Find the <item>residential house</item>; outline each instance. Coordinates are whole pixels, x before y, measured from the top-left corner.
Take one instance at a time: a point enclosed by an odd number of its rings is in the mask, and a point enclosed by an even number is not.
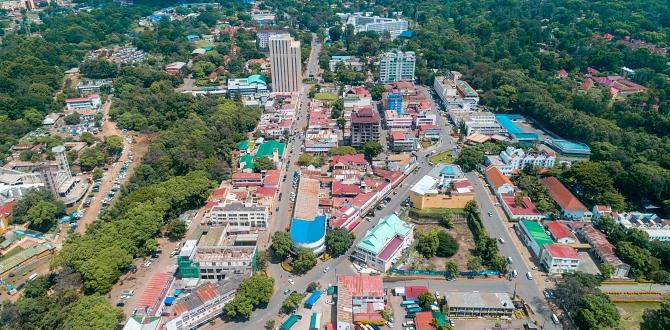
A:
[[[592,214],[568,189],[555,177],[546,177],[541,180],[542,183],[548,191],[550,195],[559,206],[561,209],[561,216],[570,220],[588,221],[592,218]]]

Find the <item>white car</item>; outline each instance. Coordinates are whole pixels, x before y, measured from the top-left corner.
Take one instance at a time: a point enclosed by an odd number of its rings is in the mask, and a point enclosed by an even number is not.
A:
[[[501,237],[498,238],[499,242],[504,244],[505,242],[503,238]]]
[[[294,285],[295,284],[294,280],[289,278],[288,281],[291,285]]]
[[[325,273],[327,273],[330,269],[330,267],[328,266],[322,271]]]

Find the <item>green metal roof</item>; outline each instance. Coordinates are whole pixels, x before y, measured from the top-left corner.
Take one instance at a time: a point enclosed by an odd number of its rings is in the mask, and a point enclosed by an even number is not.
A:
[[[535,221],[521,220],[520,223],[532,237],[536,241],[540,248],[547,244],[551,244],[555,242],[546,234],[542,225]]]
[[[256,75],[252,75],[247,78],[247,83],[250,84],[255,83],[259,83],[264,85],[268,84],[267,83],[265,79],[262,75],[254,74]]]
[[[438,326],[441,326],[446,324],[447,323],[444,314],[441,313],[436,311],[433,311],[432,314],[433,318],[435,319]]]
[[[236,146],[238,150],[242,150],[246,151],[249,147],[249,140],[242,140],[244,141],[240,141]]]
[[[3,274],[8,271],[12,270],[17,267],[20,266],[27,260],[46,251],[55,249],[55,247],[52,243],[44,242],[46,243],[41,243],[33,247],[27,248],[15,254],[0,262],[0,274]]]
[[[395,214],[390,215],[381,219],[377,225],[367,232],[362,241],[356,245],[361,248],[376,254],[380,252],[389,241],[396,235],[403,236],[407,235],[411,231],[411,226],[402,220]]]
[[[272,157],[274,149],[278,149],[279,156],[283,155],[285,144],[279,142],[275,140],[268,140],[259,145],[258,149],[255,155],[255,158],[266,157]]]
[[[254,157],[252,155],[248,154],[247,154],[240,157],[240,164],[243,170],[244,169],[252,169],[253,171],[254,167],[253,161]]]

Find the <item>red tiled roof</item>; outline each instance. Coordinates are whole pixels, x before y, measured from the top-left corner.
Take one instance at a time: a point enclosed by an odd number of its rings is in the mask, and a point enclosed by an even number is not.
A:
[[[347,164],[360,165],[364,165],[368,163],[366,162],[364,154],[360,154],[348,155],[337,155],[333,156],[331,162],[331,166],[332,166],[339,163]]]
[[[526,216],[536,216],[541,214],[528,196],[523,196],[522,206],[517,206],[515,202],[515,197],[510,195],[506,195],[502,197],[504,202],[510,210],[513,215]]]
[[[551,256],[555,258],[562,258],[579,259],[579,255],[574,248],[566,244],[547,244],[543,246]]]
[[[275,169],[267,171],[263,180],[264,185],[276,185],[279,183],[280,171]]]
[[[260,173],[252,173],[238,172],[234,172],[232,176],[232,180],[239,180],[252,179],[256,179],[261,180],[262,176]]]
[[[396,131],[392,131],[391,134],[392,141],[393,140],[401,140],[405,139],[405,134],[401,133],[403,132]]]
[[[548,177],[542,179],[542,183],[547,189],[550,195],[563,210],[572,211],[588,211],[584,205],[555,177]]]
[[[168,272],[161,272],[153,275],[149,282],[146,286],[136,305],[136,308],[155,307],[159,302],[162,298],[160,293],[166,293],[170,282],[172,278],[172,274]]]
[[[256,194],[261,196],[268,197],[272,197],[274,196],[277,189],[278,188],[272,187],[261,187],[256,190]]]
[[[359,109],[351,114],[351,123],[368,124],[378,124],[380,121],[380,117],[378,113],[370,106],[365,106],[357,108]]]
[[[491,166],[486,169],[486,176],[492,186],[497,189],[505,184],[513,185],[512,181],[509,178],[502,174],[502,172],[497,168],[493,166]]]
[[[422,132],[426,131],[430,129],[439,129],[439,126],[435,124],[421,124],[423,125],[419,125],[419,131]]]
[[[358,87],[355,87],[351,90],[357,95],[365,95],[369,94],[369,92],[365,87],[361,86],[356,86]]]
[[[16,203],[16,200],[13,199],[1,205],[0,206],[0,215],[10,215],[14,204]]]
[[[435,329],[434,325],[433,324],[433,317],[432,312],[419,312],[415,314],[414,319],[415,326],[416,330],[431,330]]]
[[[546,225],[551,234],[554,238],[558,240],[559,239],[568,237],[571,238],[575,238],[575,237],[567,226],[560,222],[556,221],[551,221],[546,224]]]
[[[204,302],[205,302],[214,298],[219,294],[213,284],[209,283],[206,283],[206,284],[200,287],[195,290],[195,294]]]
[[[366,193],[362,193],[353,198],[350,203],[354,206],[360,208],[361,208],[371,199],[376,195],[376,192],[372,192]]]
[[[403,240],[396,236],[394,236],[378,255],[378,258],[387,261],[403,242]]]
[[[341,195],[356,195],[360,193],[361,191],[360,186],[353,184],[345,184],[340,181],[334,181],[332,185],[332,195],[336,196]]]
[[[360,218],[356,219],[347,225],[346,228],[349,232],[352,232],[361,222],[361,221]]]
[[[383,297],[384,295],[382,276],[373,276],[360,274],[358,275],[342,275],[338,276],[338,291],[342,290],[346,290],[354,297],[368,296],[369,297]]]
[[[415,299],[423,293],[428,292],[428,288],[424,286],[406,286],[405,289],[405,295],[406,299]]]
[[[374,311],[372,312],[368,312],[354,313],[353,316],[353,321],[356,323],[369,323],[386,322],[378,311]]]
[[[228,193],[228,187],[219,187],[221,188],[214,189],[211,194],[209,199],[214,201],[217,200],[222,199],[226,197]]]

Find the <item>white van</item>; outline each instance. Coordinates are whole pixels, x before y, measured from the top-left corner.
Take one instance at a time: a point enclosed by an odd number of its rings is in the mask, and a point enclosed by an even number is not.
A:
[[[553,322],[555,323],[553,324],[560,324],[560,322],[557,316],[555,315],[557,314],[552,314],[552,318],[551,316]]]

